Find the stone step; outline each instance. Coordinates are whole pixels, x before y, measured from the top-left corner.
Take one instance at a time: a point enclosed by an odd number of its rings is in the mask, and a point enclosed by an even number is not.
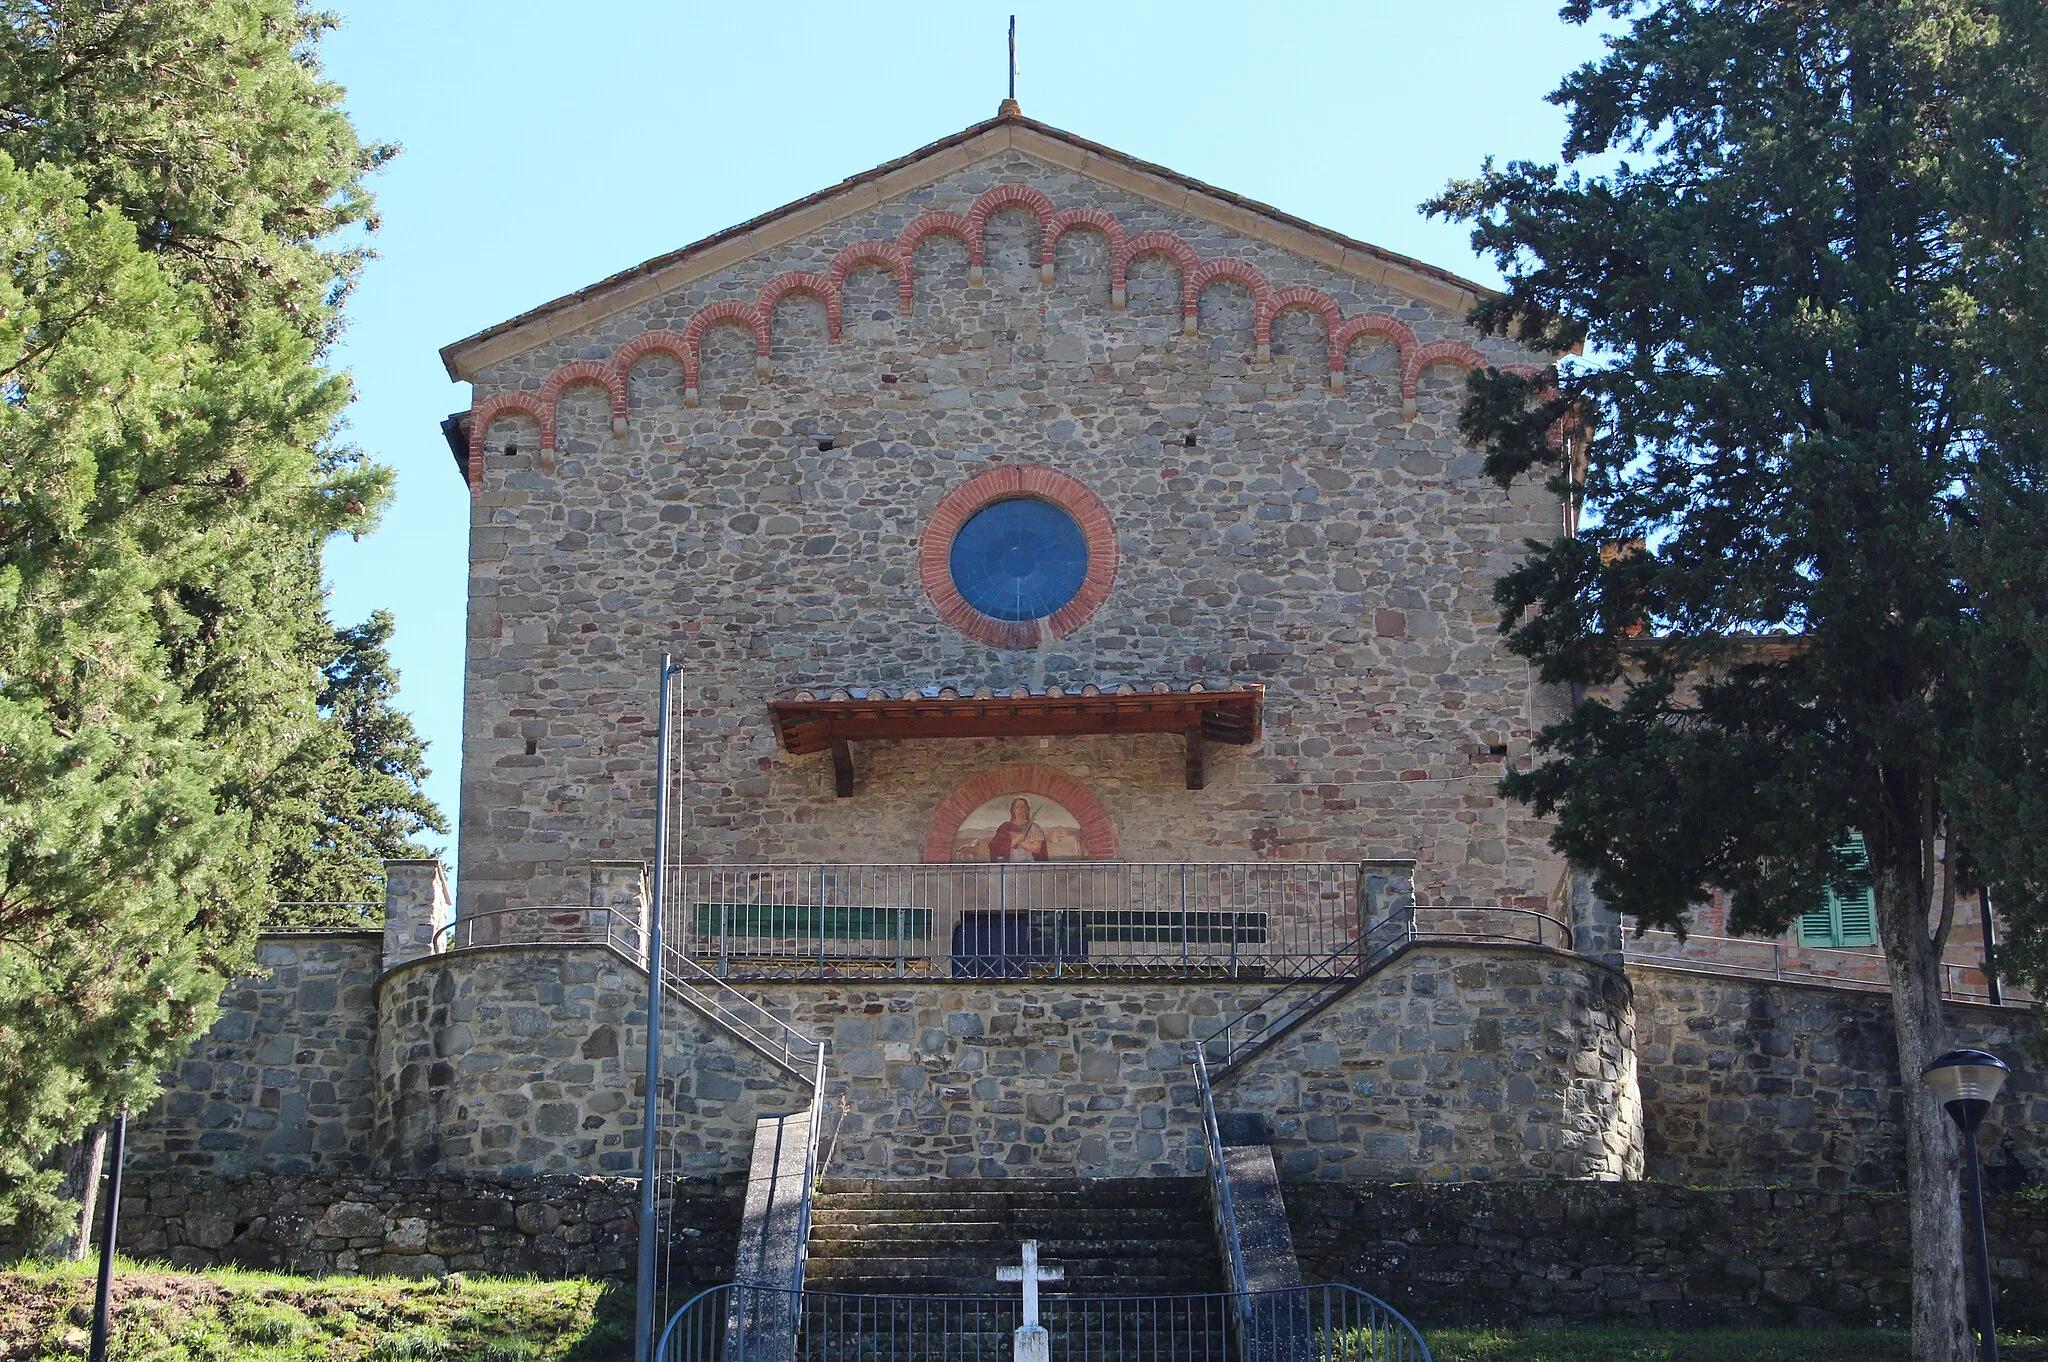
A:
[[[813,1214],[806,1283],[822,1291],[869,1294],[1007,1295],[995,1280],[996,1268],[1014,1264],[1021,1240],[1037,1239],[1042,1261],[1067,1269],[1062,1290],[1088,1296],[1197,1294],[1224,1290],[1224,1275],[1210,1225],[1207,1184],[1204,1179],[1027,1180],[983,1179],[914,1183],[841,1179],[821,1183]]]
[[[887,1195],[953,1195],[980,1193],[1051,1193],[1065,1197],[1081,1196],[1092,1199],[1183,1195],[1188,1188],[1205,1189],[1206,1179],[1195,1177],[1077,1178],[984,1178],[970,1177],[920,1180],[870,1179],[834,1176],[820,1179],[817,1188],[820,1195],[882,1194]]]
[[[1209,1218],[1206,1208],[1201,1211],[1146,1207],[1059,1206],[1022,1208],[961,1206],[901,1207],[849,1207],[831,1199],[814,1202],[813,1226],[941,1226],[967,1224],[1009,1227],[1024,1224],[1055,1228],[1094,1224],[1108,1217],[1138,1233],[1152,1235],[1182,1232],[1191,1226],[1208,1224]]]
[[[811,1256],[871,1252],[891,1244],[916,1244],[945,1247],[949,1251],[979,1257],[1013,1255],[1018,1247],[1018,1227],[1006,1225],[941,1225],[926,1227],[928,1233],[904,1233],[901,1227],[856,1225],[814,1226],[810,1246]],[[1076,1226],[1058,1233],[1046,1233],[1042,1228],[1025,1236],[1037,1238],[1042,1257],[1058,1253],[1091,1255],[1129,1253],[1143,1256],[1178,1255],[1186,1252],[1188,1239],[1178,1236],[1136,1237],[1120,1226],[1107,1225],[1090,1227]]]
[[[820,1194],[815,1200],[815,1206],[867,1211],[948,1212],[967,1210],[998,1213],[1076,1208],[1103,1211],[1159,1211],[1189,1214],[1206,1213],[1206,1188],[1199,1199],[1188,1197],[1152,1200],[1129,1200],[1106,1198],[1079,1198],[1047,1193],[1017,1194],[974,1193],[948,1197],[936,1194],[907,1196]]]
[[[994,1283],[986,1279],[930,1275],[916,1276],[893,1272],[885,1276],[806,1279],[807,1289],[846,1297],[907,1296],[934,1297],[977,1297],[985,1295]],[[1124,1297],[1168,1298],[1214,1294],[1202,1283],[1167,1277],[1105,1277],[1096,1280],[1067,1283],[1097,1300]]]
[[[806,1275],[860,1273],[876,1263],[931,1263],[943,1270],[946,1264],[957,1264],[956,1275],[970,1272],[978,1276],[1001,1266],[1008,1266],[1014,1254],[961,1252],[956,1246],[918,1242],[879,1243],[859,1253],[820,1253],[814,1250],[807,1261]],[[1136,1274],[1208,1277],[1201,1255],[1164,1253],[1156,1249],[1134,1252],[1125,1247],[1110,1244],[1057,1252],[1050,1246],[1041,1243],[1041,1263],[1092,1274],[1124,1267]]]

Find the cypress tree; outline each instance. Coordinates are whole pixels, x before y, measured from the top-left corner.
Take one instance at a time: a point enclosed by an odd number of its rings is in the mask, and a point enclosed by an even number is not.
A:
[[[1938,968],[1960,884],[1988,882],[2026,964],[2042,961],[2042,847],[2048,844],[2048,638],[2040,613],[2048,561],[2042,414],[2048,411],[2048,323],[2039,304],[2046,245],[2039,0],[1572,0],[1563,17],[1622,21],[1604,56],[1569,74],[1551,98],[1569,114],[1564,159],[1601,158],[1591,170],[1519,162],[1452,185],[1426,208],[1474,224],[1473,241],[1508,277],[1507,293],[1474,313],[1484,330],[1525,338],[1561,357],[1544,379],[1476,373],[1460,421],[1500,482],[1547,470],[1586,512],[1578,534],[1538,545],[1498,586],[1508,644],[1576,700],[1539,738],[1540,762],[1502,787],[1558,821],[1553,844],[1642,925],[1683,930],[1690,910],[1718,891],[1736,932],[1778,934],[1827,892],[1874,891],[1901,1062],[1913,1252],[1913,1356],[1961,1362],[1970,1352],[1964,1304],[1955,1132],[1917,1075],[1947,1043]]]
[[[350,384],[321,361],[363,253],[335,244],[342,229],[374,225],[362,180],[390,151],[360,143],[316,63],[316,41],[331,21],[286,0],[0,0],[0,726],[0,1222],[21,1221],[31,1243],[55,1208],[47,1154],[124,1100],[147,1101],[157,1072],[208,1025],[221,985],[247,963],[254,930],[271,898],[280,847],[302,836],[290,786],[307,745],[326,742],[319,669],[333,642],[319,605],[318,548],[330,532],[368,529],[389,477],[335,439]]]
[[[416,733],[410,716],[393,705],[398,680],[386,645],[394,629],[393,615],[379,609],[363,624],[330,630],[330,654],[323,663],[318,708],[326,723],[326,741],[308,743],[301,751],[302,795],[287,806],[298,828],[296,837],[279,834],[273,876],[280,902],[271,916],[275,926],[381,929],[374,907],[381,895],[382,863],[387,858],[424,858],[440,854],[417,839],[424,832],[448,833],[446,818],[424,792],[426,744]]]

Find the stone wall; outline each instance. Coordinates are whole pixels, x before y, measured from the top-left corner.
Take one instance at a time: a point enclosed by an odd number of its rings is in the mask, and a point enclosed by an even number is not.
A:
[[[131,1176],[124,1186],[119,1243],[125,1253],[190,1269],[224,1264],[308,1274],[351,1273],[428,1276],[457,1270],[516,1276],[632,1278],[637,1245],[637,1179],[594,1177],[443,1177],[376,1179],[343,1175],[198,1175],[172,1173]],[[678,1291],[697,1289],[729,1278],[736,1254],[742,1187],[727,1183],[684,1183],[678,1188],[675,1242],[669,1266]]]
[[[1557,503],[1535,480],[1502,492],[1455,429],[1463,372],[1421,358],[1464,342],[1501,364],[1530,357],[1387,283],[1344,273],[1138,193],[1008,150],[613,316],[582,323],[477,374],[480,462],[472,503],[461,835],[461,912],[580,902],[588,861],[651,856],[656,662],[667,651],[680,665],[675,855],[709,863],[920,860],[931,814],[950,791],[996,764],[1041,762],[1090,787],[1115,821],[1127,860],[1417,858],[1418,899],[1431,905],[1541,904],[1558,875],[1542,823],[1495,792],[1505,765],[1528,760],[1531,674],[1498,643],[1492,583],[1557,522]],[[1211,744],[1207,788],[1188,791],[1181,739],[1165,735],[860,743],[853,798],[835,799],[830,759],[782,754],[768,723],[767,698],[801,688],[939,686],[1215,684],[1225,680],[1266,685],[1265,739],[1250,749]],[[659,349],[628,365],[617,414],[607,391],[623,349],[658,331],[682,332],[706,305],[747,308],[767,280],[797,269],[823,275],[846,246],[896,236],[923,213],[964,210],[995,185],[1029,185],[1059,207],[1108,214],[1128,233],[1171,232],[1196,258],[1244,261],[1279,289],[1317,288],[1346,319],[1368,314],[1413,333],[1419,373],[1412,417],[1404,411],[1400,354],[1383,333],[1358,336],[1338,356],[1345,386],[1332,391],[1325,321],[1305,310],[1273,317],[1270,360],[1257,357],[1254,294],[1231,276],[1198,287],[1196,335],[1184,334],[1179,266],[1155,254],[1132,263],[1126,308],[1112,307],[1107,242],[1093,229],[1064,235],[1045,279],[1032,214],[1013,206],[987,218],[987,272],[976,284],[956,235],[926,235],[911,253],[912,306],[874,261],[845,276],[843,334],[828,340],[825,305],[801,291],[773,303],[764,375],[738,316],[703,333],[700,405],[688,407],[679,364]],[[926,520],[946,493],[994,465],[1044,463],[1085,483],[1106,505],[1121,551],[1114,591],[1086,624],[1037,650],[998,650],[942,622],[916,568]],[[539,408],[544,389],[554,442],[505,399]]]
[[[394,1171],[455,1171],[505,1175],[629,1173],[640,1166],[640,1114],[647,1017],[647,976],[605,949],[586,946],[495,946],[429,957],[391,972],[379,995],[379,1075],[376,1146],[382,1167]],[[809,1103],[808,1090],[677,1004],[663,1038],[672,1078],[668,1095],[688,1113],[675,1171],[688,1178],[744,1173],[758,1117],[788,1113]]]
[[[1197,1099],[1184,1045],[1259,1003],[1272,983],[1173,985],[1090,981],[1032,984],[954,982],[748,986],[744,992],[833,1048],[826,1106],[832,1173],[858,1177],[1191,1175],[1203,1169]],[[1550,951],[1444,946],[1410,953],[1248,1067],[1222,1091],[1220,1105],[1263,1115],[1288,1178],[1627,1176],[1640,1168],[1640,1116],[1635,1104],[1626,984],[1610,969]],[[639,1062],[645,1037],[644,977],[608,953],[588,948],[497,947],[416,961],[387,977],[381,996],[379,1146],[390,1169],[522,1173],[625,1172],[637,1166]],[[808,1092],[726,1035],[685,1015],[665,1037],[668,1095],[687,1115],[676,1167],[686,1176],[713,1177],[745,1171],[756,1119],[806,1106]]]
[[[1652,1178],[1695,1183],[1767,1183],[1839,1188],[1899,1186],[1904,1166],[1901,1084],[1888,994],[1713,976],[1630,963],[1628,974],[1635,991],[1640,1081],[1646,1115],[1647,1171]],[[2043,1020],[2037,1012],[1953,1004],[1947,1010],[1952,1045],[1985,1047],[2005,1057],[2015,1069],[1984,1129],[1987,1162],[2048,1172],[2048,1081],[2035,1057],[2043,1053]]]
[[[1682,1327],[1770,1323],[1907,1326],[1910,1237],[1902,1194],[1680,1188],[1657,1183],[1580,1183],[1287,1186],[1288,1216],[1305,1280],[1345,1282],[1380,1296],[1424,1326],[1541,1321],[1572,1323],[1651,1322]],[[2048,1326],[2048,1201],[2005,1195],[1989,1199],[1999,1324],[2032,1331]]]
[[[1219,1105],[1266,1114],[1283,1178],[1336,1180],[1639,1177],[1643,1167],[1643,1117],[1637,1091],[1634,1028],[1628,985],[1618,972],[1584,959],[1538,949],[1437,945],[1412,952],[1254,1062],[1219,1095]]]
[[[163,1094],[131,1128],[128,1147],[131,1166],[138,1170],[204,1169],[230,1175],[251,1172],[368,1171],[375,1111],[378,1018],[374,994],[383,942],[379,933],[266,934],[258,943],[255,972],[231,983],[222,995],[220,1016],[169,1076]]]

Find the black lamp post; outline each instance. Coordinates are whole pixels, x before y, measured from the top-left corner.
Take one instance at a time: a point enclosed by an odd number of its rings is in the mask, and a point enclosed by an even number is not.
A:
[[[88,1362],[106,1362],[110,1340],[112,1280],[116,1247],[116,1234],[121,1196],[128,1106],[124,1100],[119,1107],[113,1141],[111,1171],[109,1175],[102,1234],[101,1253]]]
[[[1979,1289],[1980,1355],[1984,1362],[1997,1362],[1993,1288],[1990,1273],[1982,1183],[1976,1133],[2010,1071],[2007,1063],[1986,1051],[1966,1049],[1945,1053],[1928,1064],[1921,1074],[1961,1131],[1974,1209],[1974,1247]]]

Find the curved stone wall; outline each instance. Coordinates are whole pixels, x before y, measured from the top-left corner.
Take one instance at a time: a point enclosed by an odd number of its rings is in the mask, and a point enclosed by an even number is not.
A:
[[[1283,1178],[1356,1181],[1484,1180],[1540,1177],[1634,1179],[1643,1174],[1644,1128],[1637,1078],[1633,1005],[1629,985],[1618,971],[1578,956],[1539,948],[1437,945],[1414,951],[1256,1061],[1234,1086],[1229,1106],[1268,1113]]]
[[[1613,969],[1550,950],[1445,945],[1411,952],[1255,1061],[1221,1090],[1219,1106],[1264,1117],[1286,1178],[1346,1180],[1638,1177],[1643,1153],[1628,983]],[[1186,1175],[1203,1169],[1198,1103],[1183,1045],[1260,1002],[1273,984],[1066,981],[1057,985],[953,982],[775,985],[745,991],[833,1046],[827,1129],[832,1172],[865,1177]],[[595,948],[510,947],[462,951],[410,963],[386,976],[381,993],[378,1154],[392,1172],[605,1173],[637,1168],[639,1075],[644,1044],[644,975]],[[745,1170],[756,1119],[805,1106],[808,1093],[723,1033],[684,1015],[666,1035],[671,1099],[681,1112],[679,1172],[706,1178]]]

